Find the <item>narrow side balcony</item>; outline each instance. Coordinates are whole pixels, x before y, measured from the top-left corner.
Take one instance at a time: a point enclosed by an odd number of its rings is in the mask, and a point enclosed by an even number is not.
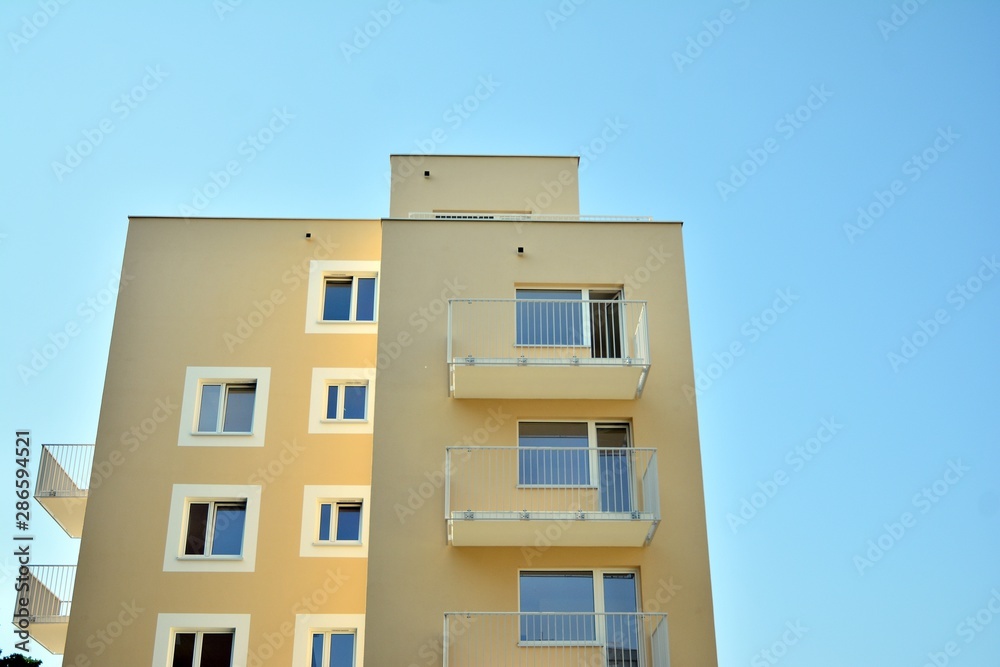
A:
[[[73,591],[77,567],[73,565],[30,565],[25,579],[18,578],[18,587],[15,597],[13,623],[18,631],[27,632],[29,636],[53,654],[64,654]],[[26,590],[18,590],[23,583],[27,586]]]
[[[444,614],[444,667],[506,667],[510,665],[544,665],[548,667],[576,667],[580,665],[595,665],[611,667],[669,667],[669,642],[666,614],[635,612],[630,613],[514,612],[459,612]]]
[[[534,546],[541,542],[556,547],[606,546],[641,547],[649,544],[660,522],[659,482],[655,449],[622,447],[447,447],[446,452],[445,502],[448,543],[454,546]]]
[[[583,294],[598,294],[598,290],[519,290],[519,294],[559,294],[562,298],[470,299],[449,299],[447,357],[450,374],[450,394],[456,398],[547,399],[634,399],[641,395],[650,366],[646,301],[624,301],[619,298],[594,299],[582,298]]]
[[[77,538],[81,536],[87,503],[88,493],[94,454],[94,445],[84,445],[65,444],[61,445],[43,445],[35,488],[34,498],[71,537]]]

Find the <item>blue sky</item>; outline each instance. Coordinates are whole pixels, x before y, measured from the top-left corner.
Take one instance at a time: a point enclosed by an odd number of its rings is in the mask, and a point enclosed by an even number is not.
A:
[[[0,245],[4,290],[2,434],[29,427],[37,443],[94,442],[128,215],[173,215],[373,218],[387,213],[389,153],[583,154],[581,212],[683,219],[720,665],[735,665],[993,665],[1000,650],[1000,593],[1000,457],[997,422],[1000,304],[997,157],[1000,153],[1000,4],[985,1],[679,2],[397,0],[334,3],[248,0],[107,3],[11,0],[0,7],[3,113]],[[35,563],[73,563],[77,547],[37,507],[34,513]],[[0,459],[0,478],[13,480],[13,454]],[[0,632],[0,649],[11,650],[11,626]],[[0,618],[9,617],[12,600],[0,595]],[[0,574],[9,585],[13,560],[7,556]]]

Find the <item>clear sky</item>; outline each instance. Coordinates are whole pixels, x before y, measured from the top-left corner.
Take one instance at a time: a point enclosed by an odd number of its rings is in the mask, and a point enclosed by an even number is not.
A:
[[[1000,144],[1000,3],[983,0],[846,0],[842,2],[521,0],[487,3],[450,0],[115,2],[9,0],[0,5],[1,156],[0,264],[3,272],[3,396],[0,480],[14,480],[13,431],[30,427],[37,443],[94,442],[128,215],[378,218],[388,212],[388,155],[393,152],[583,154],[582,213],[650,215],[663,220],[683,220],[719,656],[721,665],[916,665],[994,666],[1000,654],[1000,433],[996,418],[1000,384],[1000,232],[997,215]],[[74,563],[77,546],[36,506],[33,518],[35,563]],[[0,620],[11,615],[13,557],[0,557]],[[13,492],[0,538],[13,545]],[[7,625],[0,646],[9,652],[15,636]]]

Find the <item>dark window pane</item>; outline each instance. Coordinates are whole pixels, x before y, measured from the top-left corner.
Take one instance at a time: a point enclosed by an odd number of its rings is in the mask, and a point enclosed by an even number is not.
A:
[[[354,667],[355,634],[332,634],[330,637],[330,656],[329,667]]]
[[[245,503],[238,504],[217,504],[216,510],[212,549],[212,555],[241,555],[242,548],[246,509]]]
[[[200,667],[231,667],[232,663],[233,645],[234,633],[204,633],[202,641],[202,647]]]
[[[194,655],[195,633],[176,633],[173,650],[172,667],[192,667],[194,664]]]
[[[322,503],[320,509],[320,519],[319,540],[324,541],[330,540],[331,528],[331,515],[332,505],[329,503]]]
[[[342,541],[355,541],[360,540],[361,520],[361,505],[338,505],[337,532],[337,540]]]
[[[516,341],[518,345],[561,346],[580,346],[584,342],[583,319],[583,303],[572,303],[582,301],[582,292],[578,290],[516,290],[516,318],[517,324]]]
[[[315,633],[312,637],[312,654],[310,667],[322,667],[322,659],[325,635],[320,633]]]
[[[357,279],[358,287],[357,310],[356,321],[374,321],[375,307],[375,288],[376,282],[375,278],[361,278]]]
[[[327,406],[326,419],[338,419],[337,411],[339,388],[337,385],[328,386]]]
[[[225,432],[239,432],[248,433],[252,431],[252,422],[256,385],[234,385],[228,387],[223,430]]]
[[[344,419],[365,419],[366,415],[366,400],[367,386],[363,385],[347,385],[344,389],[345,393],[344,402]]]
[[[216,384],[214,385],[204,385],[202,388],[201,403],[199,413],[198,432],[217,432],[218,427],[219,404],[221,392],[221,385]]]
[[[191,503],[188,512],[188,521],[184,555],[205,555],[205,550],[206,533],[208,522],[209,505],[206,503]]]
[[[522,641],[593,641],[596,637],[594,610],[594,589],[592,573],[586,572],[527,572],[520,575],[521,637]],[[536,612],[586,612],[581,614],[553,615],[541,615]]]
[[[590,473],[588,427],[587,423],[571,422],[534,423],[536,422],[519,423],[519,485],[589,485]],[[539,448],[561,448],[541,451],[531,451]]]
[[[346,321],[350,319],[350,309],[352,285],[351,279],[326,280],[324,300],[323,319],[329,321]]]

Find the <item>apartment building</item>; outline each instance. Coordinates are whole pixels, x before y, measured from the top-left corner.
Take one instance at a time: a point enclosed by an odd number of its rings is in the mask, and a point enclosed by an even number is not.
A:
[[[30,635],[64,656],[64,665],[178,665],[409,666],[594,665],[654,667],[717,664],[696,411],[683,388],[693,376],[680,224],[633,216],[580,216],[576,157],[393,155],[390,215],[380,220],[131,219],[122,273],[130,280],[119,296],[96,447],[47,446],[35,498],[81,542],[79,567],[33,573]]]

